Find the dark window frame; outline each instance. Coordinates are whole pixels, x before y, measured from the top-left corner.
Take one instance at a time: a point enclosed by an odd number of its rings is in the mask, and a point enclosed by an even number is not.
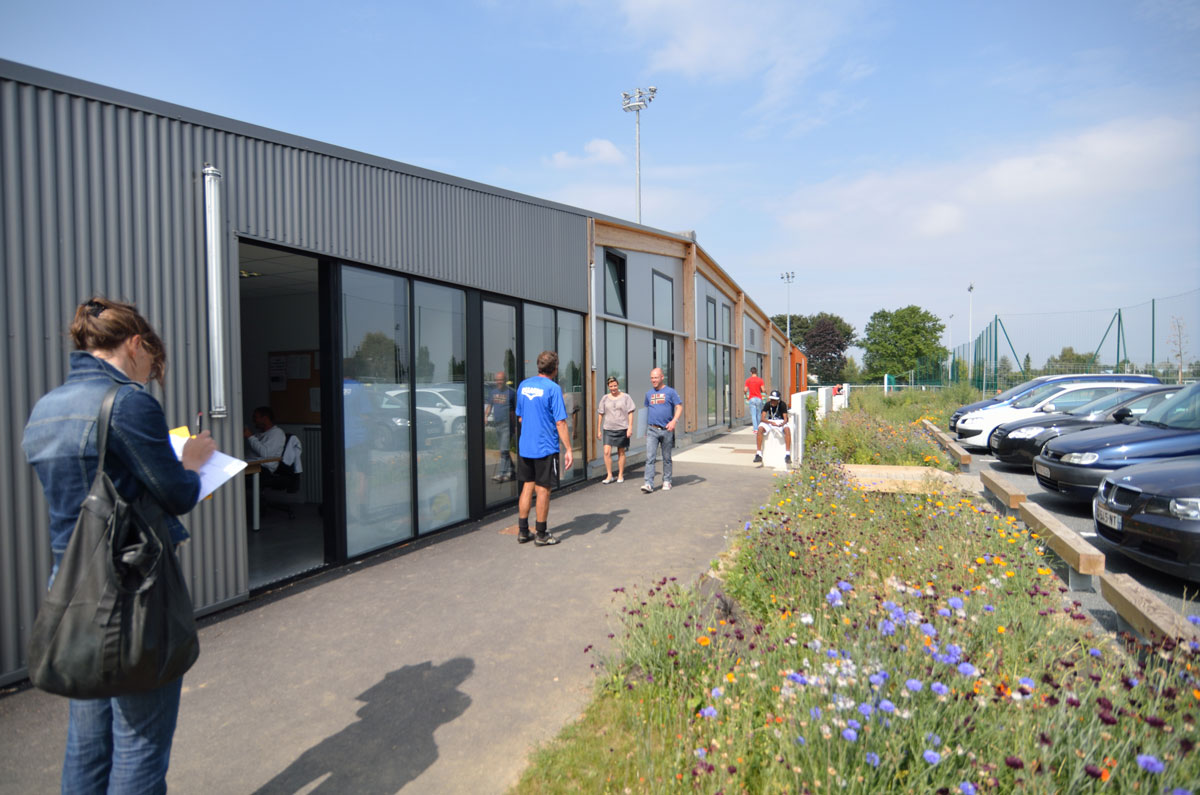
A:
[[[674,329],[674,280],[669,276],[657,270],[652,270],[651,283],[652,281],[652,324],[657,328],[667,328]],[[669,322],[665,324],[660,321],[656,314],[658,305],[657,299],[658,277],[666,281],[670,288],[670,295],[671,299],[670,303],[671,315]]]
[[[610,249],[604,249],[604,306],[606,314],[616,317],[627,318],[628,300],[627,259],[625,255]],[[615,288],[619,294],[616,298],[620,303],[620,308],[615,308],[610,305],[610,287],[614,281],[613,274],[614,269],[616,271]]]
[[[706,296],[706,338],[710,340],[717,340],[717,304],[715,298]]]

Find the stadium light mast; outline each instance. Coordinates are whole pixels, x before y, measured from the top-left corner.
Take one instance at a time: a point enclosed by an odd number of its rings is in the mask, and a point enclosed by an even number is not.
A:
[[[631,92],[622,92],[622,107],[625,112],[635,112],[635,171],[636,193],[636,221],[641,224],[640,149],[640,111],[646,108],[654,98],[657,90],[653,85],[646,89],[636,88]]]
[[[968,336],[969,341],[968,362],[968,380],[972,379],[973,373],[974,347],[973,328],[973,294],[974,286],[972,281],[968,286],[969,302],[969,313]]]

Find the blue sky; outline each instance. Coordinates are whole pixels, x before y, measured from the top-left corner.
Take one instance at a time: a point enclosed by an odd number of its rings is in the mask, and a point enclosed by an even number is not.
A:
[[[625,219],[634,219],[634,118],[620,108],[620,91],[655,85],[658,97],[642,115],[642,222],[669,231],[696,230],[700,244],[770,313],[837,312],[862,331],[872,311],[915,303],[952,322],[946,338],[966,340],[969,308],[975,330],[998,313],[1011,333],[1086,348],[1097,344],[1112,310],[1200,288],[1200,0],[875,1],[551,0],[408,2],[87,3],[64,0],[6,0],[0,57]],[[1200,350],[1200,308],[1184,305],[1193,359]],[[785,269],[798,274],[789,292],[778,277]]]

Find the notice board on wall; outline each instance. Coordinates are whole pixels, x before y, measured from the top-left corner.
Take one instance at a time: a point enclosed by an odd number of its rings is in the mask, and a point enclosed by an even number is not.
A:
[[[320,424],[320,377],[318,351],[279,351],[267,353],[267,373],[269,386],[270,404],[278,423],[301,424]]]

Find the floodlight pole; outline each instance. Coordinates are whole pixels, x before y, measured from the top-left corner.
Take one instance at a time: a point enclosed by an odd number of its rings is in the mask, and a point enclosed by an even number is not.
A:
[[[790,382],[791,374],[791,354],[792,340],[790,334],[790,288],[795,276],[795,272],[782,272],[781,279],[787,285],[786,290],[786,300],[787,314],[786,319],[787,339],[786,343],[787,357],[787,378],[783,381],[786,383]],[[793,384],[793,390],[798,390],[797,386]]]
[[[969,340],[968,363],[968,382],[973,376],[974,343],[973,332],[973,292],[974,286],[971,282],[968,287],[969,299],[969,315],[968,336]]]
[[[627,112],[631,111],[635,112],[635,183],[636,187],[635,198],[637,223],[641,223],[640,151],[640,111],[646,108],[650,102],[654,99],[657,89],[653,85],[647,89],[636,88],[631,92],[622,92],[622,109]]]

